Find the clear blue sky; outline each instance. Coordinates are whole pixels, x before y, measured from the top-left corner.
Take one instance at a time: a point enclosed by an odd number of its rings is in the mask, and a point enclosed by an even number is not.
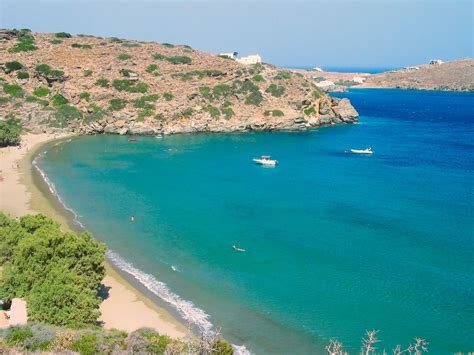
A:
[[[187,44],[195,48],[212,52],[237,51],[242,54],[260,53],[265,61],[282,66],[395,67],[423,63],[433,58],[448,60],[465,57],[473,57],[474,0],[396,0],[388,1],[348,0],[278,1],[186,0],[163,1],[155,0],[94,0],[0,0],[0,28],[30,28],[35,31],[52,32],[60,31],[174,43]]]

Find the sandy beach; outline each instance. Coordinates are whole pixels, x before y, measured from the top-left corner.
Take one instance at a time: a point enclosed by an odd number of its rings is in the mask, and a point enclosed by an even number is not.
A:
[[[45,134],[29,134],[22,135],[22,142],[20,147],[10,147],[0,148],[0,211],[16,217],[31,213],[43,213],[61,222],[64,228],[68,228],[66,218],[59,213],[33,182],[31,158],[40,146],[52,140],[68,137],[59,135]],[[113,269],[110,265],[106,265],[107,273],[103,281],[103,285],[107,296],[100,306],[101,314],[99,320],[107,330],[113,328],[130,332],[142,327],[148,327],[153,328],[161,334],[165,334],[175,338],[185,336],[187,332],[186,328],[166,310],[157,306],[134,288]]]

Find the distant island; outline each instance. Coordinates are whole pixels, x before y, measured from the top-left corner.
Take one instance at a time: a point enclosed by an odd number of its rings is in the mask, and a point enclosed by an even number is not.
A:
[[[320,68],[314,68],[314,70],[306,71],[299,70],[294,72],[303,73],[307,78],[315,81],[317,86],[322,90],[326,92],[334,92],[343,91],[349,88],[393,88],[415,90],[458,91],[474,92],[474,59],[462,59],[446,62],[439,60],[432,60],[428,63],[415,66],[411,66],[374,74],[365,73],[329,72],[325,72]]]
[[[314,82],[303,75],[262,63],[243,64],[227,56],[205,53],[184,45],[136,41],[116,38],[106,38],[84,35],[74,36],[65,32],[46,34],[22,30],[0,30],[0,84],[3,92],[0,96],[1,116],[19,118],[22,126],[33,132],[70,132],[76,134],[109,133],[120,134],[145,134],[149,135],[200,132],[232,132],[282,130],[304,130],[323,125],[356,122],[358,114],[347,99],[332,98],[323,93]]]

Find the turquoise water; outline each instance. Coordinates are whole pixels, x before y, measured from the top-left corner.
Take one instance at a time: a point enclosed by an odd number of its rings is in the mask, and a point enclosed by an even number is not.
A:
[[[262,133],[207,135],[180,135],[162,138],[141,137],[135,142],[128,142],[127,137],[113,136],[82,137],[50,148],[38,164],[46,173],[64,202],[78,214],[77,219],[107,244],[114,253],[108,256],[163,298],[182,315],[202,328],[219,327],[227,339],[256,353],[320,353],[330,337],[341,339],[349,350],[357,349],[365,329],[380,329],[380,348],[390,350],[399,342],[406,344],[415,336],[428,339],[432,354],[474,350],[473,325],[473,239],[474,221],[473,178],[474,95],[386,90],[355,90],[339,96],[349,96],[361,114],[360,124],[332,127],[301,133]],[[281,162],[276,168],[263,168],[252,163],[251,157],[269,153]],[[364,148],[370,145],[375,150],[374,156],[357,156],[343,153],[346,148]],[[245,249],[244,254],[231,250],[233,244]],[[125,264],[116,255],[133,264]]]

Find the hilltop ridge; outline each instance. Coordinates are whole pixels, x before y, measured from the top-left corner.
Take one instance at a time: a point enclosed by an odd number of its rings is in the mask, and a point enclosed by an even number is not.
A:
[[[75,36],[63,32],[54,34],[34,33],[27,30],[0,30],[0,84],[3,88],[0,98],[3,118],[15,116],[28,130],[41,132],[62,131],[83,134],[96,133],[145,134],[201,132],[219,132],[275,130],[303,130],[322,125],[356,122],[358,114],[347,99],[331,98],[318,89],[313,82],[301,75],[266,64],[244,65],[232,60],[196,50],[186,45],[137,41],[81,35]]]

